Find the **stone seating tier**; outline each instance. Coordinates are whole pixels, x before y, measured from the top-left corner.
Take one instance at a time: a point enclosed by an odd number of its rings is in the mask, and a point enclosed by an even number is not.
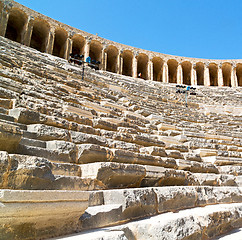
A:
[[[63,216],[56,214],[51,220],[49,226],[44,227],[45,215],[39,226],[35,216],[20,218],[13,228],[11,221],[1,228],[0,232],[7,239],[16,235],[20,239],[46,238],[99,227],[108,227],[99,231],[104,238],[121,239],[142,239],[138,224],[142,224],[144,229],[148,229],[150,222],[140,218],[150,217],[150,221],[158,222],[167,217],[171,220],[160,229],[172,229],[169,237],[177,239],[178,222],[186,222],[190,224],[204,226],[200,230],[196,227],[186,230],[183,224],[180,240],[186,237],[203,238],[221,234],[233,228],[241,227],[241,201],[242,171],[241,98],[242,92],[241,88],[197,87],[197,96],[189,96],[187,108],[183,96],[176,95],[176,85],[137,79],[103,71],[95,71],[87,67],[82,81],[82,69],[73,64],[69,64],[66,60],[40,52],[0,37],[1,45],[0,74],[0,178],[1,194],[9,194],[8,202],[15,201],[15,197],[22,192],[28,195],[49,191],[53,194],[70,193],[74,197],[69,201],[57,198],[56,202],[65,202],[68,210],[70,201],[78,202],[79,191],[84,191],[89,197],[89,203],[82,207],[80,212],[66,216],[59,226],[55,226]],[[53,200],[45,199],[46,212],[51,211]],[[98,239],[95,234],[83,233],[79,238]],[[23,212],[27,205],[24,199],[18,207]],[[216,226],[219,216],[225,216],[221,224]],[[206,221],[213,215],[210,228]],[[7,208],[11,207],[4,199],[0,198]],[[24,233],[18,230],[25,224],[26,228]],[[145,230],[149,234],[162,234],[157,230],[151,233]],[[232,219],[232,213],[238,217]],[[45,230],[52,227],[54,231]],[[130,221],[136,219],[137,224]],[[109,227],[114,224],[121,226]],[[144,232],[143,238],[148,239]],[[175,214],[165,213],[171,211]]]

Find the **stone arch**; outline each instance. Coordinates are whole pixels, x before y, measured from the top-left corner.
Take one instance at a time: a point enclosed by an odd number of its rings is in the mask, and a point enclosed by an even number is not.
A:
[[[238,83],[239,84],[237,85],[242,87],[242,65],[240,62],[238,65],[237,63],[236,70],[236,74]]]
[[[122,74],[128,76],[132,76],[132,67],[133,53],[129,50],[124,50],[122,54],[123,59],[123,63]]]
[[[93,40],[92,40],[90,44],[90,48],[89,55],[91,58],[91,60],[100,61],[101,63],[102,53],[102,48],[103,48],[101,43],[99,41]]]
[[[210,86],[218,86],[218,68],[217,64],[213,63],[210,63],[209,66],[209,74],[210,82]]]
[[[231,88],[231,79],[232,65],[229,63],[223,63],[222,66],[223,83],[224,86],[230,86]]]
[[[138,77],[145,79],[148,79],[148,56],[146,54],[140,53],[137,58],[137,71]]]
[[[56,56],[63,58],[65,57],[66,43],[68,37],[68,33],[64,29],[60,28],[57,28],[55,31],[54,43],[53,50],[53,55]]]
[[[49,24],[45,21],[41,19],[38,19],[34,21],[32,33],[30,44],[30,47],[42,52],[46,52],[46,50],[48,39],[50,28]]]
[[[107,56],[107,67],[106,69],[107,71],[116,73],[117,71],[117,64],[118,54],[118,50],[115,46],[109,45],[111,46],[108,46],[106,50]]]
[[[183,84],[190,85],[191,85],[191,72],[192,64],[188,61],[183,62],[181,64],[182,70],[183,80]]]
[[[167,61],[168,69],[168,75],[169,83],[177,83],[177,72],[178,62],[176,60],[172,59],[171,59]]]
[[[204,85],[204,63],[200,62],[196,63],[195,69],[196,69],[197,85]]]
[[[78,34],[75,34],[72,38],[72,51],[70,51],[74,54],[78,54],[83,55],[84,53],[85,42],[85,38],[82,36]]]
[[[27,23],[27,18],[28,20],[27,14],[26,14],[21,10],[17,8],[12,8],[9,15],[7,26],[6,30],[5,37],[11,40],[21,43],[23,42],[24,35],[25,31],[25,27]]]
[[[152,59],[153,65],[153,80],[156,81],[161,81],[162,83],[163,78],[162,80],[163,72],[163,60],[159,57],[155,57]]]

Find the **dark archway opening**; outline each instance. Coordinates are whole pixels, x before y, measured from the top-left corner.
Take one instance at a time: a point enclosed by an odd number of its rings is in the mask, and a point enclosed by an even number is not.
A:
[[[22,43],[24,35],[24,28],[27,22],[27,15],[20,10],[15,8],[11,10],[8,21],[6,30],[5,37],[9,39],[17,42]]]
[[[144,54],[140,53],[137,59],[137,73],[139,78],[148,79],[148,56]]]
[[[163,78],[162,79],[163,75],[163,61],[162,59],[158,57],[154,57],[152,60],[153,64],[153,79],[154,81],[158,81],[162,82]]]
[[[53,55],[56,56],[63,58],[65,57],[66,43],[68,35],[67,32],[63,29],[56,29],[55,34],[54,44],[53,51]]]
[[[45,22],[41,20],[37,20],[34,22],[33,29],[31,38],[30,47],[31,47],[37,50],[42,52],[46,52],[47,43],[48,39],[49,31],[50,27],[49,27],[48,23]]]
[[[190,85],[191,85],[191,70],[192,64],[190,62],[186,61],[181,64],[182,68],[183,78],[183,84]]]
[[[127,76],[131,76],[132,78],[132,65],[133,55],[131,51],[127,50],[125,50],[122,55],[123,59],[123,63],[122,74]]]
[[[177,83],[177,70],[178,64],[176,60],[172,59],[170,59],[170,61],[169,59],[167,63],[168,67],[168,75],[169,83]]]
[[[106,51],[107,55],[107,68],[106,70],[110,72],[117,73],[117,62],[118,54],[118,50],[117,48],[113,46],[109,46]]]
[[[218,69],[217,64],[213,63],[212,62],[209,66],[209,74],[210,82],[210,86],[218,86]]]

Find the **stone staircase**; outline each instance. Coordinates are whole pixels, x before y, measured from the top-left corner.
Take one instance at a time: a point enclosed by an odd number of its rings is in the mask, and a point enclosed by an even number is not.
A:
[[[82,69],[62,59],[32,49],[0,37],[0,157],[0,183],[1,189],[0,200],[5,209],[10,208],[8,216],[4,211],[0,223],[0,232],[4,239],[44,239],[72,233],[81,232],[77,235],[69,238],[91,239],[210,239],[242,226],[242,197],[241,193],[242,181],[242,88],[197,87],[197,95],[188,97],[188,107],[185,106],[184,96],[176,94],[176,85],[131,78],[103,71],[95,71],[87,67],[82,80]],[[19,216],[14,216],[15,206],[11,207],[11,202],[17,202],[17,209],[21,209]],[[34,216],[34,207],[37,203],[41,205]],[[64,208],[61,215],[57,213],[59,208]],[[22,192],[26,198],[17,198]],[[25,213],[29,203],[30,207],[29,213]],[[38,222],[38,214],[43,217]],[[46,215],[40,212],[45,210]],[[72,210],[71,203],[75,205]],[[75,207],[80,203],[80,208]],[[80,198],[81,194],[86,197]],[[49,217],[51,221],[47,224]]]

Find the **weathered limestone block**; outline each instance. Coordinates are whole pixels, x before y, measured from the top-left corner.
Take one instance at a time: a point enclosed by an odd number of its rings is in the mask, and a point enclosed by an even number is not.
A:
[[[29,132],[32,132],[37,134],[37,139],[45,141],[58,140],[70,141],[70,135],[68,131],[68,130],[45,125],[41,124],[32,124],[27,126],[29,127],[27,128]]]
[[[202,162],[202,160],[200,156],[201,155],[196,153],[190,152],[186,153],[182,153],[185,160],[190,161]]]
[[[46,148],[50,150],[54,150],[59,153],[58,154],[60,157],[60,161],[63,157],[66,161],[70,162],[75,163],[77,162],[78,153],[78,149],[77,146],[73,143],[64,141],[56,140],[52,141],[50,141],[46,142]]]
[[[188,150],[187,146],[181,145],[179,145],[171,144],[167,146],[166,149],[167,150],[176,150],[182,152],[188,152]]]
[[[234,176],[228,175],[224,175],[208,173],[202,173],[204,174],[198,173],[194,173],[193,175],[199,183],[199,185],[217,186],[237,186],[236,179]]]
[[[117,124],[111,123],[110,121],[106,121],[105,119],[100,118],[97,118],[93,119],[93,126],[94,128],[98,128],[112,131],[116,131],[117,129]]]
[[[175,211],[175,212],[181,209],[192,208],[196,206],[197,196],[197,188],[199,187],[191,187],[176,186],[172,187],[153,188],[157,196],[158,208],[158,213],[163,213],[169,211]]]
[[[0,107],[2,107],[8,109],[12,108],[13,106],[13,100],[9,99],[0,98]]]
[[[104,200],[105,204],[121,204],[122,206],[122,212],[121,219],[133,219],[137,218],[141,216],[146,216],[153,215],[157,212],[156,207],[157,205],[156,196],[155,192],[151,189],[143,188],[139,189],[124,189],[113,192],[111,191],[105,191],[103,192],[104,196]]]
[[[56,180],[51,170],[51,164],[48,160],[41,158],[29,156],[10,154],[8,161],[7,170],[4,172],[2,186],[1,188],[22,189],[53,189],[53,182]]]
[[[145,165],[165,166],[170,167],[175,167],[176,163],[170,159],[164,158],[164,159],[158,156],[153,156],[145,154],[141,154],[129,151],[118,149],[110,149],[112,153],[110,157],[111,162],[129,163]]]
[[[88,206],[88,199],[89,193],[81,191],[64,191],[44,190],[40,191],[24,190],[19,191],[17,190],[0,190],[0,227],[1,239],[5,240],[10,239],[43,239],[75,232],[78,228],[78,221],[81,215],[84,213]]]
[[[80,165],[68,163],[58,163],[52,162],[52,166],[51,169],[53,174],[56,175],[74,176],[82,177],[82,173]]]
[[[171,158],[179,159],[183,159],[183,156],[180,151],[176,150],[166,150],[167,156]]]
[[[111,153],[109,149],[95,144],[79,144],[77,145],[78,151],[78,156],[77,163],[83,163],[102,162],[110,161],[110,157]]]
[[[141,145],[145,147],[152,146],[165,147],[165,143],[162,141],[154,138],[147,134],[143,134],[141,135],[132,135],[132,142],[137,143],[135,144]]]
[[[53,189],[60,190],[80,190],[85,191],[105,189],[105,185],[95,179],[85,178],[80,177],[76,176],[69,176],[59,175],[55,175],[55,180],[52,185],[53,185]]]
[[[70,122],[65,119],[56,117],[57,116],[47,116],[49,115],[40,114],[40,119],[39,123],[55,127],[59,128],[70,129]],[[78,125],[77,122],[76,125]]]
[[[164,123],[159,123],[161,124],[157,125],[159,131],[160,131],[163,130],[161,131],[170,130],[177,130],[177,127],[174,125],[172,125]]]
[[[97,144],[102,146],[106,146],[107,145],[107,141],[105,137],[93,135],[92,134],[88,134],[80,132],[70,131],[71,138],[73,143],[78,144],[88,143],[93,144]]]
[[[155,156],[166,157],[167,155],[166,150],[165,152],[164,148],[160,147],[153,146],[149,147],[146,147],[140,148],[140,153],[147,154]]]
[[[238,176],[242,175],[242,166],[218,166],[218,169],[221,174],[227,174],[231,175]]]
[[[79,230],[81,230],[93,228],[108,226],[111,224],[115,223],[120,217],[122,213],[122,205],[120,204],[110,204],[108,205],[96,206],[88,207],[85,212],[80,218],[79,221],[80,221]]]
[[[9,115],[12,116],[17,119],[17,122],[25,124],[30,124],[39,123],[40,121],[40,113],[38,112],[32,111],[28,109],[24,108],[14,108],[9,110]]]
[[[83,164],[80,166],[82,171],[82,177],[96,179],[101,182],[108,188],[118,188],[137,187],[141,184],[140,183],[144,177],[146,171],[144,167],[139,165],[130,164],[114,163],[116,162],[107,163],[101,162],[103,163],[97,163]]]
[[[22,131],[18,126],[10,124],[3,122],[0,121],[0,150],[4,151],[13,152],[17,149],[19,143],[22,137],[23,133]]]
[[[191,177],[191,173],[180,170],[171,169],[162,167],[152,166],[145,165],[146,173],[145,178],[141,181],[141,186],[145,187],[152,186],[169,186],[178,185],[176,186],[183,185],[193,185],[197,182]]]
[[[123,141],[119,141],[111,139],[107,139],[107,144],[109,148],[123,149],[124,150],[135,152],[139,152],[139,146],[137,144],[124,142]]]

